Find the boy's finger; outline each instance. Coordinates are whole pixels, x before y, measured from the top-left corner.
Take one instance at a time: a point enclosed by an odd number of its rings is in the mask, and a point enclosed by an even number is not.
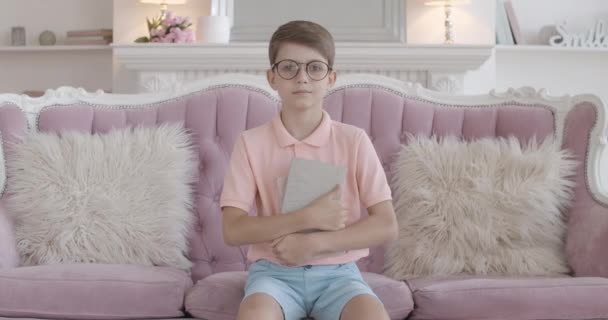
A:
[[[337,193],[340,191],[341,187],[341,186],[342,185],[338,184],[334,187],[333,191]]]
[[[337,184],[335,188],[334,186],[333,192],[332,190],[333,199],[337,199],[336,200],[340,199],[341,193],[341,185],[339,184]]]
[[[281,238],[278,238],[272,241],[272,244],[271,242],[272,247],[274,247],[283,240],[284,237],[279,237]]]

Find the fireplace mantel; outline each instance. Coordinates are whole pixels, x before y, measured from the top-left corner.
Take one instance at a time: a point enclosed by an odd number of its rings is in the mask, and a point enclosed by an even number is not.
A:
[[[223,73],[234,73],[263,74],[269,68],[267,43],[249,42],[237,42],[228,44],[121,44],[113,45],[114,66],[114,91],[121,93],[152,92],[175,89],[188,82]],[[406,81],[417,82],[428,88],[444,92],[463,93],[465,74],[469,71],[476,70],[492,56],[493,45],[410,45],[394,43],[336,43],[336,68],[339,73],[366,73],[379,74]]]

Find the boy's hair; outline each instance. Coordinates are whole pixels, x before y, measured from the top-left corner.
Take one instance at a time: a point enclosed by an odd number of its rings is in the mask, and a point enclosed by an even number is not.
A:
[[[283,43],[293,43],[307,46],[316,50],[327,60],[329,66],[333,67],[335,52],[335,47],[333,38],[329,31],[322,26],[314,22],[297,20],[298,21],[291,21],[280,26],[272,35],[269,46],[269,54],[270,64],[274,65],[279,49]]]

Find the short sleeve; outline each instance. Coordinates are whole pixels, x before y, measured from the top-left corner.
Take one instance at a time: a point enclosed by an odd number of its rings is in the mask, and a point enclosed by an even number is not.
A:
[[[363,205],[367,208],[384,201],[388,200],[392,200],[391,190],[388,184],[386,176],[383,168],[371,141],[365,132],[361,131],[358,141],[356,172],[357,183],[359,191],[359,197]]]
[[[243,210],[249,213],[254,205],[257,189],[250,161],[250,156],[247,150],[243,135],[242,133],[237,139],[230,160],[228,169],[224,178],[224,183],[222,193],[220,199],[220,207],[232,206]]]

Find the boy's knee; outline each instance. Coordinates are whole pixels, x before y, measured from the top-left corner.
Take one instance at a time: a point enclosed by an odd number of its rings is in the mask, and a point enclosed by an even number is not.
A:
[[[242,301],[240,305],[237,320],[254,319],[284,320],[283,313],[280,306],[277,301],[268,294],[260,293],[256,293],[249,296]]]
[[[379,319],[386,320],[390,319],[383,304],[375,297],[368,295],[359,295],[350,300],[346,305],[342,311],[340,318],[340,320],[347,320],[370,319]]]

